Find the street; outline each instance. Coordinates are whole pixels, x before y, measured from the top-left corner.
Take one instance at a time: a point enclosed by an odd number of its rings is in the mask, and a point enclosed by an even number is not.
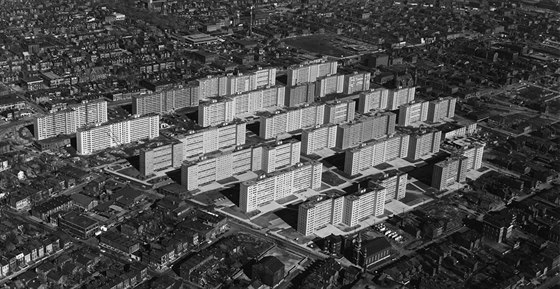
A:
[[[329,256],[315,251],[307,247],[301,246],[294,243],[279,236],[274,233],[265,231],[261,230],[254,229],[249,225],[239,221],[236,219],[229,219],[234,222],[231,224],[236,224],[244,229],[249,231],[255,234],[267,239],[271,239],[275,241],[279,247],[295,253],[299,255],[306,256],[313,260],[319,259],[323,259]]]

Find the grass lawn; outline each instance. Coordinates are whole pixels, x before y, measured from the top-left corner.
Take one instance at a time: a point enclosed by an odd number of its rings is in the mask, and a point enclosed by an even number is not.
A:
[[[140,177],[140,173],[136,168],[132,167],[128,167],[128,168],[123,169],[119,171],[118,172],[125,175],[135,178],[139,178]]]
[[[338,177],[338,175],[332,172],[328,171],[322,174],[322,181],[331,186],[337,186],[345,183],[345,181]]]

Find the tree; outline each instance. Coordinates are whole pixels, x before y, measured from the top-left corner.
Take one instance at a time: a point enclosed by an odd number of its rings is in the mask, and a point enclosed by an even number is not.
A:
[[[14,232],[11,232],[7,234],[6,238],[6,242],[8,242],[14,244],[14,245],[19,243],[17,236]]]

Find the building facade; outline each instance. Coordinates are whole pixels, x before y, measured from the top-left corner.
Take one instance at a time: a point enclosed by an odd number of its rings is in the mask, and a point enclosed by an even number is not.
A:
[[[184,159],[192,158],[201,155],[230,147],[234,147],[244,145],[246,140],[246,123],[240,121],[217,126],[189,132],[185,135],[177,137],[183,144],[184,151],[183,154]]]
[[[383,110],[387,109],[388,105],[389,90],[385,88],[377,88],[372,90],[361,92],[359,98],[358,112],[363,113],[361,114],[367,113],[373,110]]]
[[[403,199],[406,195],[406,188],[408,181],[408,175],[409,174],[397,171],[389,173],[384,173],[382,177],[374,180],[370,180],[368,185],[375,185],[383,187],[386,189],[386,194],[385,201],[389,202],[394,199],[397,200]]]
[[[455,110],[456,104],[457,99],[453,97],[447,97],[434,100],[429,102],[429,108],[427,121],[431,122],[436,123],[448,118],[453,118],[455,114]]]
[[[428,116],[428,112],[429,102],[417,102],[415,103],[411,103],[403,105],[399,108],[399,112],[398,123],[401,126],[407,126],[421,122],[425,122]]]
[[[366,91],[370,89],[371,73],[369,72],[355,72],[355,73],[344,76],[344,84],[343,93],[349,95],[358,92],[362,91]]]
[[[333,124],[325,124],[325,125],[309,129],[304,130],[301,137],[302,153],[308,155],[312,154],[321,149],[326,148],[332,148],[336,146],[337,126]]]
[[[254,114],[258,111],[268,108],[273,107],[283,107],[285,102],[285,86],[274,86],[276,87],[271,87],[233,95],[231,97],[234,102],[234,115],[247,114]]]
[[[198,124],[203,127],[213,126],[233,121],[236,117],[235,110],[235,103],[233,99],[228,97],[217,99],[212,99],[208,101],[201,102],[198,107]]]
[[[416,88],[414,87],[403,87],[405,88],[391,89],[388,91],[387,104],[387,108],[385,109],[392,110],[396,110],[401,106],[414,101]]]
[[[183,160],[184,146],[185,145],[181,142],[171,144],[167,144],[151,148],[143,149],[140,152],[139,158],[140,168],[140,172],[143,176],[147,176],[152,174],[156,171],[165,169],[170,168],[176,168],[180,167]]]
[[[294,86],[305,83],[310,82],[315,82],[319,78],[327,76],[334,75],[337,73],[338,63],[335,61],[328,62],[318,62],[309,64],[293,66],[288,68],[287,73],[287,80],[288,86]]]
[[[364,242],[357,247],[359,251],[355,255],[359,258],[355,258],[354,262],[359,265],[365,268],[380,261],[390,257],[392,247],[385,237],[379,237],[374,239],[368,240]]]
[[[196,80],[199,88],[199,100],[205,100],[213,97],[224,96],[228,95],[227,91],[228,81],[227,76],[207,76],[207,77]]]
[[[318,97],[324,97],[328,95],[338,93],[342,93],[344,88],[344,75],[329,75],[331,76],[320,77],[315,83],[315,95]]]
[[[407,158],[408,160],[415,161],[426,155],[439,152],[440,151],[441,137],[441,131],[435,130],[420,130],[415,132],[410,135],[410,139],[409,150]]]
[[[201,185],[224,179],[239,174],[250,171],[259,170],[262,168],[262,147],[247,147],[232,151],[222,152],[202,156],[198,161],[185,161],[181,167],[181,184],[189,190],[193,190],[198,189]]]
[[[316,97],[315,90],[315,82],[306,83],[291,87],[287,87],[286,89],[285,106],[290,107],[295,107],[305,103],[313,103]]]
[[[444,134],[444,138],[446,139],[450,139],[462,137],[470,135],[476,133],[478,129],[477,122],[462,122],[464,123],[456,124],[451,124],[454,127],[451,129],[447,129]],[[449,125],[450,123],[445,123],[443,126]]]
[[[273,113],[264,113],[260,115],[259,137],[266,139],[274,138],[282,134],[298,130],[317,126],[318,125],[322,125],[324,122],[325,104],[314,104],[316,103],[297,108],[291,108],[281,111],[277,111]]]
[[[345,155],[344,170],[345,173],[352,176],[357,174],[361,171],[373,166],[398,158],[406,158],[409,148],[409,136],[404,134],[398,134],[387,138],[368,143],[360,147],[352,149],[346,151]]]
[[[268,68],[266,69],[261,69],[251,73],[228,76],[228,89],[227,91],[228,95],[231,95],[243,93],[259,89],[264,87],[271,86],[275,86],[276,72],[276,68]]]
[[[281,86],[277,86],[243,93],[234,95],[224,98],[210,100],[202,103],[199,107],[198,123],[203,127],[216,125],[224,122],[228,122],[241,115],[252,115],[261,110],[272,107],[283,107],[285,100],[285,87]]]
[[[336,147],[340,149],[345,149],[357,146],[364,142],[374,139],[381,138],[388,135],[392,135],[395,131],[396,115],[390,112],[385,112],[381,113],[377,113],[373,115],[366,115],[350,123],[342,124],[337,127],[337,140]]]
[[[294,140],[285,142],[278,142],[261,146],[240,148],[233,151],[221,152],[205,155],[195,161],[187,161],[182,164],[181,169],[181,183],[189,190],[197,189],[201,185],[220,180],[250,171],[262,170],[268,173],[295,165],[300,162],[300,142]]]
[[[476,170],[481,168],[482,167],[482,163],[485,146],[485,144],[483,143],[474,143],[474,144],[467,146],[463,147],[460,151],[463,156],[467,158],[466,160],[466,164],[467,170]]]
[[[343,224],[352,227],[356,226],[361,221],[371,216],[379,216],[383,214],[385,209],[385,201],[386,189],[377,185],[373,185],[369,187],[345,196],[337,195],[322,195],[313,197],[298,206],[298,216],[297,231],[306,236],[310,235],[330,224],[334,225]]]
[[[293,139],[286,141],[277,141],[273,143],[264,145],[262,151],[262,169],[267,173],[271,173],[276,170],[295,165],[300,162],[301,146],[301,142]]]
[[[483,222],[483,236],[488,239],[498,243],[504,243],[507,239],[511,237],[514,225],[516,221],[516,215],[507,212],[492,214],[488,214],[484,217]]]
[[[209,76],[197,80],[199,88],[199,98],[204,100],[215,97],[225,96],[238,94],[276,85],[276,76],[277,68],[263,68],[255,71],[244,74],[240,73],[236,75],[218,76]]]
[[[77,150],[78,154],[85,155],[90,154],[97,151],[130,143],[143,139],[152,139],[159,136],[159,115],[147,115],[145,116],[136,116],[130,119],[124,121],[101,125],[79,130],[76,134]]]
[[[348,122],[354,120],[355,116],[355,107],[356,103],[352,100],[347,100],[343,101],[337,101],[331,102],[326,104],[325,109],[325,123],[329,123],[336,124]]]
[[[344,196],[338,196],[330,197],[326,196],[316,196],[309,199],[298,207],[298,216],[297,231],[306,236],[310,235],[329,224],[336,225],[342,223],[343,210],[344,206]]]
[[[385,203],[385,197],[386,193],[384,188],[379,187],[371,188],[372,187],[363,189],[356,193],[345,196],[342,222],[346,225],[352,227],[357,226],[360,221],[370,216],[379,216],[384,213]]]
[[[73,105],[62,111],[51,113],[41,117],[37,117],[34,122],[34,128],[35,138],[38,140],[54,137],[60,134],[71,134],[76,133],[78,129],[86,125],[102,123],[107,122],[107,102],[102,100],[98,100],[94,101],[85,101],[77,105]]]
[[[182,86],[176,87],[168,90],[160,91],[142,95],[132,96],[132,110],[133,114],[138,114],[142,115],[152,113],[157,113],[159,114],[172,112],[178,109],[189,107],[196,107],[199,103],[199,86],[195,84],[190,84]]]
[[[286,169],[274,172],[268,175],[264,175],[254,180],[242,182],[240,188],[240,207],[242,211],[247,212],[253,211],[257,209],[261,206],[276,200],[289,196],[298,191],[309,189],[316,189],[321,186],[322,168],[322,163],[318,162],[310,162],[302,164],[301,163]]]
[[[446,189],[457,183],[464,182],[466,178],[467,166],[467,157],[462,156],[453,156],[435,164],[433,169],[431,186],[441,191]]]

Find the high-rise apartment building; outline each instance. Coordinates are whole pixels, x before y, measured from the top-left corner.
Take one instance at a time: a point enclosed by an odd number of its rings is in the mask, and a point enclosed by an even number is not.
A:
[[[395,133],[396,114],[389,112],[384,112],[382,113],[378,113],[371,115],[365,115],[352,122],[339,125],[337,131],[337,140],[336,147],[340,149],[345,149],[357,146],[364,142],[374,139],[377,139]]]
[[[413,101],[415,97],[415,93],[416,87],[403,87],[405,88],[391,89],[389,90],[387,100],[387,110],[396,110],[401,106],[405,104],[409,103]]]
[[[60,111],[43,116],[35,118],[34,125],[34,134],[37,140],[41,140],[49,138],[54,137],[60,134],[68,134],[75,133],[78,127],[77,120],[77,114],[75,110],[69,109],[65,109],[67,110]]]
[[[371,72],[354,72],[353,74],[345,75],[344,78],[344,86],[343,93],[348,95],[353,94],[357,92],[370,90]]]
[[[478,129],[477,122],[465,121],[461,121],[456,123],[454,122],[446,122],[438,126],[437,128],[442,131],[442,136],[445,139],[450,139],[462,137],[476,133]]]
[[[386,193],[385,202],[387,203],[393,199],[398,200],[403,199],[406,195],[406,188],[408,181],[408,174],[395,170],[396,171],[384,172],[380,178],[370,180],[368,185],[376,185],[386,188]]]
[[[298,207],[298,217],[297,230],[304,235],[307,236],[312,234],[318,230],[330,224],[336,225],[342,223],[342,219],[344,206],[344,197],[336,195],[327,196],[321,195],[312,197]]]
[[[385,188],[379,187],[369,187],[361,190],[357,193],[345,196],[343,214],[342,222],[348,226],[352,227],[357,226],[360,221],[370,216],[379,216],[384,213],[385,203],[385,194],[386,196]]]
[[[256,76],[255,77],[256,87],[257,89],[276,85],[276,81],[277,69],[275,68],[261,68],[256,71],[251,73]]]
[[[317,151],[324,148],[332,148],[336,146],[337,126],[333,124],[325,124],[325,125],[303,130],[301,139],[302,147],[302,152],[307,155],[312,154]]]
[[[349,175],[356,175],[361,171],[373,166],[375,166],[397,158],[406,158],[409,148],[409,135],[398,134],[390,137],[365,144],[360,147],[352,149],[346,151],[345,155],[344,172]]]
[[[457,99],[453,97],[447,97],[434,100],[429,102],[429,107],[427,120],[430,122],[439,122],[444,119],[449,118],[453,118],[455,114],[455,110],[456,104]]]
[[[159,113],[157,114],[172,112],[181,108],[198,106],[199,102],[199,86],[195,84],[187,84],[166,90],[154,92],[147,94],[132,96],[132,110],[133,114],[138,114],[142,115],[152,113]]]
[[[290,107],[295,107],[305,103],[313,103],[316,97],[315,90],[316,85],[314,81],[310,83],[306,83],[291,87],[287,87],[286,89],[285,106]]]
[[[103,123],[107,121],[107,102],[103,100],[96,100],[92,101],[83,101],[75,107],[70,108],[75,110],[77,115],[77,124],[79,128],[85,125],[100,123]]]
[[[37,117],[34,122],[34,127],[35,139],[40,140],[50,138],[62,134],[73,134],[80,128],[86,125],[101,123],[107,122],[107,102],[102,100],[96,100],[92,101],[83,101],[82,103],[75,105],[70,105],[67,109],[48,114],[40,117]]]
[[[285,91],[285,87],[281,86],[273,87],[261,89],[230,96],[225,98],[215,99],[199,104],[199,124],[204,127],[219,124],[223,122],[228,122],[241,115],[252,115],[261,110],[272,107],[284,106]]]
[[[232,151],[219,152],[207,154],[194,161],[185,161],[181,167],[181,183],[190,190],[197,189],[200,185],[230,177],[234,175],[252,171],[262,170],[269,173],[289,167],[293,166],[300,162],[300,142],[295,140],[289,140],[291,141],[277,142],[254,147],[239,147]]]
[[[183,160],[184,144],[178,141],[176,143],[166,144],[155,147],[146,148],[141,150],[139,156],[140,160],[139,162],[140,172],[143,176],[147,176],[154,173],[156,171],[165,169],[170,168],[176,168],[180,167]]]
[[[485,146],[485,144],[483,143],[476,143],[462,148],[462,155],[466,157],[467,158],[466,163],[467,169],[470,170],[476,170],[481,168],[482,167],[482,163]]]
[[[237,94],[247,92],[256,89],[256,76],[248,74],[241,74],[237,75],[228,77],[228,95]]]
[[[388,108],[389,89],[383,88],[377,88],[372,90],[361,92],[360,94],[359,101],[358,112],[363,113],[362,114],[370,112],[372,110],[384,110]]]
[[[221,76],[209,76],[197,80],[199,88],[199,98],[203,100],[215,97],[233,95],[276,85],[276,68],[265,68],[244,74]]]
[[[260,69],[256,71],[243,74],[231,75],[227,77],[227,94],[230,95],[238,94],[260,89],[266,87],[275,86],[276,82],[276,68],[267,68],[263,69]]]
[[[447,149],[450,153],[464,156],[467,158],[466,162],[468,170],[476,170],[482,167],[482,163],[484,151],[486,144],[482,142],[475,141],[475,142],[468,141],[465,139],[459,139],[449,143]]]
[[[342,223],[351,227],[357,226],[359,222],[371,216],[379,216],[384,214],[386,189],[374,184],[371,187],[365,188],[357,192],[344,196],[333,194],[316,196],[299,205],[298,210],[298,216],[297,231],[306,236],[310,235],[330,224],[335,225]]]
[[[145,116],[137,116],[120,122],[116,122],[87,128],[78,130],[76,134],[77,144],[77,150],[78,154],[85,155],[108,148],[126,144],[143,139],[151,139],[159,136],[159,115],[147,115]]]
[[[324,120],[325,104],[313,103],[315,104],[306,105],[302,107],[294,108],[290,108],[272,113],[265,112],[260,115],[259,137],[266,139],[274,138],[282,134],[323,124]]]
[[[453,156],[435,164],[433,169],[431,186],[441,191],[446,189],[456,183],[464,182],[466,178],[467,166],[467,157],[458,155],[457,156]]]
[[[228,80],[227,76],[212,76],[208,76],[197,80],[199,89],[199,99],[204,100],[215,97],[224,96],[228,95]]]
[[[398,123],[401,126],[407,126],[421,122],[425,122],[428,116],[428,112],[429,102],[425,101],[423,102],[419,102],[411,103],[403,105],[399,108],[399,112]]]
[[[344,88],[344,75],[329,75],[331,76],[320,77],[315,83],[315,95],[318,97],[324,97],[328,95],[338,93],[342,93]]]
[[[204,154],[216,151],[222,149],[244,145],[246,140],[246,123],[238,120],[237,122],[229,123],[217,126],[189,132],[185,135],[177,137],[184,145],[184,150],[183,157],[187,159]]]
[[[327,103],[325,107],[325,123],[329,123],[336,124],[347,122],[354,120],[355,116],[355,109],[356,103],[352,100],[337,101]]]
[[[213,126],[233,121],[236,117],[235,110],[235,103],[233,99],[225,97],[227,98],[215,99],[200,103],[198,109],[198,124],[203,127]]]
[[[285,86],[278,86],[256,90],[235,95],[228,97],[233,99],[234,105],[234,115],[248,114],[252,115],[261,110],[272,107],[284,107],[285,97]]]
[[[279,169],[287,167],[292,166],[300,162],[301,146],[301,142],[293,139],[286,141],[278,141],[268,144],[264,145],[262,151],[262,168],[266,173],[270,173]]]
[[[335,61],[328,62],[319,62],[308,64],[293,66],[288,68],[287,73],[287,82],[288,86],[294,86],[305,83],[310,82],[314,82],[318,79],[326,76],[335,75],[337,72],[338,63]]]
[[[262,147],[246,147],[237,149],[233,151],[219,152],[208,154],[201,157],[195,161],[185,161],[181,167],[181,184],[189,190],[195,190],[201,185],[231,177],[234,175],[261,169],[262,157]]]
[[[303,163],[305,164],[300,163],[294,166],[262,176],[254,180],[242,182],[240,188],[240,207],[242,211],[247,212],[254,211],[263,205],[283,198],[291,195],[296,192],[303,190],[320,188],[321,184],[322,170],[322,163],[318,162]]]
[[[440,151],[441,137],[441,131],[433,129],[424,129],[422,128],[410,134],[410,141],[408,154],[407,159],[413,161],[415,161],[426,155],[439,152]]]

